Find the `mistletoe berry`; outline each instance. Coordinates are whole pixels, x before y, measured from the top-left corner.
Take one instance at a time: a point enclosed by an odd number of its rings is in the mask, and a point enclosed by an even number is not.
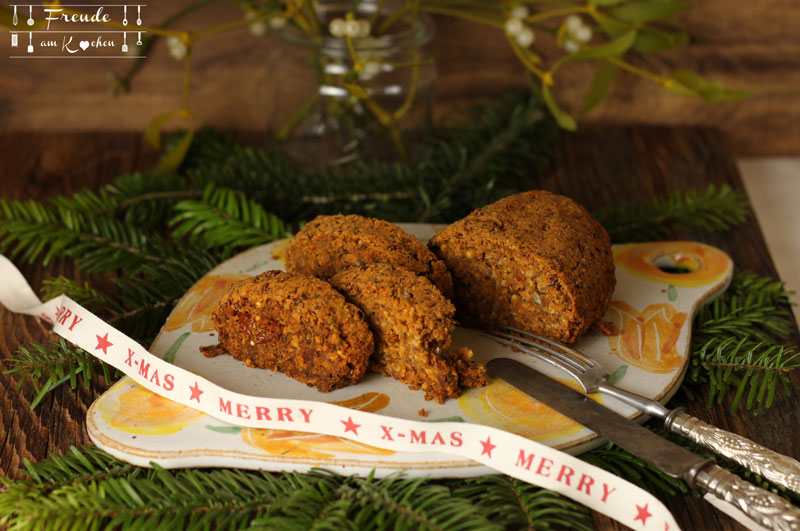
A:
[[[518,18],[513,18],[513,17],[506,20],[505,25],[505,29],[508,34],[514,36],[518,35],[524,28],[523,22]]]
[[[535,38],[534,32],[530,28],[524,27],[515,37],[517,42],[521,47],[526,48],[530,46],[534,42]]]
[[[342,38],[346,36],[347,32],[347,26],[345,20],[338,18],[332,20],[329,24],[328,28],[330,33],[333,37]]]

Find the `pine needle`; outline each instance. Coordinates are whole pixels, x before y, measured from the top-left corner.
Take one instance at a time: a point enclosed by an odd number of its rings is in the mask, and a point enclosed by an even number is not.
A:
[[[507,476],[497,475],[488,475],[465,480],[455,489],[454,494],[467,498],[484,510],[489,520],[507,529],[549,529],[553,526],[569,529],[588,530],[593,528],[591,513],[584,507],[556,493]]]
[[[707,400],[709,404],[720,403],[732,393],[731,411],[735,412],[741,404],[755,413],[773,404],[778,385],[788,391],[792,384],[787,374],[800,366],[800,355],[795,348],[783,345],[790,335],[794,325],[789,306],[790,292],[786,291],[783,283],[748,271],[737,271],[728,289],[712,303],[700,308],[694,320],[691,345],[692,351],[689,368],[683,390],[690,396],[704,393],[697,390],[698,384],[708,385]]]
[[[27,347],[19,347],[16,352],[6,363],[10,366],[3,374],[20,374],[17,383],[18,390],[27,382],[31,383],[34,391],[34,395],[29,408],[34,409],[48,393],[64,383],[69,382],[71,388],[75,389],[78,384],[78,375],[82,376],[85,387],[89,388],[94,371],[99,367],[102,371],[107,385],[112,382],[109,366],[82,349],[69,344],[63,339],[45,344],[32,343]]]
[[[656,197],[651,204],[637,205],[621,204],[601,212],[596,217],[608,231],[614,243],[662,240],[672,231],[679,226],[697,227],[715,231],[725,231],[745,221],[750,211],[746,196],[741,192],[724,185],[718,188],[712,184],[703,191],[692,189],[682,192],[676,191],[666,197]]]

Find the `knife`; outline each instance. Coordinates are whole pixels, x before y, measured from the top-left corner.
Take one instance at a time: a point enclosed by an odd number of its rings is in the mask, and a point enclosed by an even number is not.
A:
[[[486,364],[490,375],[500,378],[521,391],[551,407],[595,432],[600,436],[616,444],[649,464],[658,468],[670,476],[684,480],[691,487],[705,490],[735,506],[759,524],[770,529],[787,529],[800,530],[800,510],[772,492],[759,488],[716,465],[714,461],[697,455],[663,438],[651,431],[597,403],[586,396],[520,362],[507,358],[494,358]]]

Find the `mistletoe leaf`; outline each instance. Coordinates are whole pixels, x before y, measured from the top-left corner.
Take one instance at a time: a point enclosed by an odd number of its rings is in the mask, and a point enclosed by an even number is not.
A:
[[[750,96],[750,91],[733,89],[727,88],[722,82],[708,80],[699,76],[693,72],[686,70],[677,70],[672,72],[668,81],[664,86],[669,90],[679,94],[698,97],[709,103],[714,103],[726,101],[737,101]]]
[[[175,117],[182,111],[178,110],[163,113],[156,116],[151,120],[146,128],[144,135],[146,141],[154,148],[160,151],[162,147],[161,140],[161,132],[165,123],[174,117]]]
[[[580,115],[585,115],[589,112],[605,98],[614,80],[618,68],[613,64],[607,61],[602,61],[596,71],[591,85],[586,95],[580,111]]]
[[[644,23],[666,18],[680,12],[691,8],[692,4],[685,2],[673,0],[644,0],[625,3],[626,4],[613,8],[610,12],[613,16],[621,20],[637,23]]]
[[[577,125],[575,119],[562,109],[561,109],[547,84],[543,84],[542,89],[542,97],[547,107],[559,125],[566,130],[577,130]]]
[[[190,128],[170,150],[163,154],[155,169],[157,173],[171,174],[177,171],[184,159],[188,151],[194,137],[195,131]]]
[[[656,32],[646,29],[642,29],[639,33],[632,47],[633,51],[641,53],[655,53],[669,50],[688,43],[690,38],[686,33],[680,32],[668,32],[660,31]]]
[[[552,72],[554,72],[564,65],[576,61],[603,59],[621,56],[632,47],[638,34],[637,30],[633,29],[628,31],[622,35],[609,42],[593,47],[586,48],[577,52],[573,53],[562,58],[553,65]]]

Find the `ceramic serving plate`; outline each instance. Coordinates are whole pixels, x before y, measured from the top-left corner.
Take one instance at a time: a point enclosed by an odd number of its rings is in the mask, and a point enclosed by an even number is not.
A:
[[[409,390],[405,385],[376,373],[369,373],[360,383],[325,394],[276,372],[251,368],[229,356],[204,357],[198,347],[217,343],[211,317],[215,305],[231,282],[272,269],[283,269],[282,256],[287,240],[248,250],[222,263],[197,282],[178,303],[150,349],[151,353],[233,391],[258,396],[322,401],[390,416],[432,422],[447,420],[491,425],[572,453],[580,453],[602,442],[590,431],[503,382],[492,379],[487,387],[466,390],[461,397],[441,404],[424,400],[424,392]],[[487,467],[442,453],[419,454],[387,451],[333,436],[286,431],[243,428],[228,424],[150,392],[126,377],[111,387],[91,407],[86,418],[89,435],[98,446],[126,461],[145,466],[153,462],[165,467],[214,466],[306,471],[318,467],[347,474],[375,472],[380,476],[402,470],[409,476],[468,477],[492,472]],[[620,333],[609,337],[594,332],[582,339],[576,347],[602,363],[616,385],[664,403],[676,392],[686,370],[692,317],[698,306],[724,290],[732,276],[733,262],[720,250],[694,241],[614,245],[617,285],[606,318]],[[469,346],[481,363],[500,356],[516,358],[570,384],[569,377],[521,352],[500,345],[469,329],[456,329],[453,346]],[[644,420],[636,411],[612,398],[598,395],[592,397],[631,419]],[[436,233],[437,225],[401,225],[425,242]]]

